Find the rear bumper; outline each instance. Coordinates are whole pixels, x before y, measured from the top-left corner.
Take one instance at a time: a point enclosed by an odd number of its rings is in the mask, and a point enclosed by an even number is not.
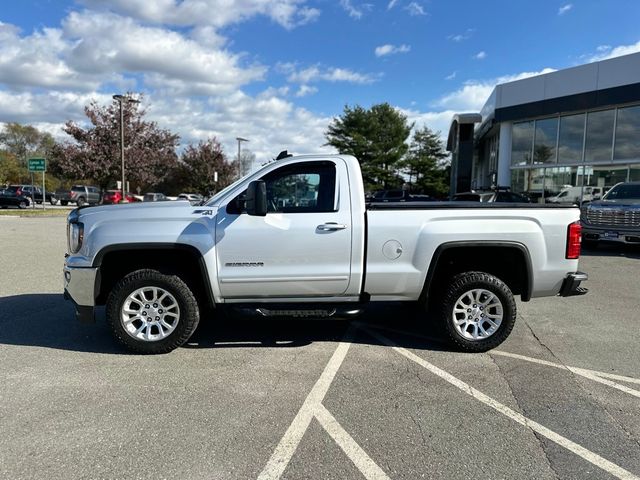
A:
[[[63,274],[64,282],[64,298],[72,301],[75,307],[77,319],[83,322],[90,323],[94,323],[95,293],[96,281],[98,274],[98,268],[76,268],[65,265]]]
[[[581,272],[578,272],[567,275],[565,279],[560,290],[559,295],[563,297],[584,295],[584,294],[588,293],[588,289],[580,286],[581,282],[588,280],[588,274]]]

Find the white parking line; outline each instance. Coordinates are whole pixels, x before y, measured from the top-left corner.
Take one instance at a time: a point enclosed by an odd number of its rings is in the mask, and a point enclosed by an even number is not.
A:
[[[336,442],[345,453],[353,462],[360,471],[367,479],[376,480],[388,480],[389,478],[386,474],[367,454],[355,441],[351,436],[337,421],[323,405],[318,405],[315,414],[317,419],[327,432]]]
[[[317,418],[319,422],[366,478],[371,479],[389,479],[386,475],[343,428],[321,403],[327,392],[350,347],[353,334],[353,327],[350,327],[329,361],[320,377],[308,395],[299,411],[277,446],[265,467],[258,477],[258,480],[275,480],[280,478],[293,456],[313,417]]]
[[[640,398],[640,391],[631,388],[608,379],[610,378],[631,383],[640,383],[640,379],[591,370],[568,366],[544,360],[508,352],[494,350],[488,353],[521,360],[570,371],[576,374],[619,390],[634,396]]]
[[[511,419],[556,443],[617,478],[628,480],[640,480],[637,476],[621,467],[590,451],[578,444],[511,409],[505,405],[488,396],[461,380],[418,356],[406,349],[398,346],[393,342],[377,332],[365,327],[365,330],[382,343],[391,347],[397,352],[431,372],[467,394]]]

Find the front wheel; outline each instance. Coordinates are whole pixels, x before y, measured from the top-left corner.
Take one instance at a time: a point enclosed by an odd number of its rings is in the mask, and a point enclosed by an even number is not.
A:
[[[463,351],[474,352],[482,352],[497,347],[508,337],[514,325],[516,318],[516,304],[512,293],[507,285],[495,276],[482,272],[464,272],[453,277],[450,282],[445,293],[442,314],[446,330],[452,342]]]
[[[54,206],[58,204],[58,200],[56,198],[52,197],[50,199],[50,203],[53,207]]]
[[[183,280],[174,275],[166,275],[154,270],[145,269],[130,273],[117,283],[109,295],[106,307],[107,321],[117,340],[130,350],[137,353],[154,354],[167,353],[177,348],[186,342],[194,332],[199,322],[198,304],[192,292]]]
[[[86,203],[86,199],[85,201],[84,197],[79,197],[77,201],[77,206],[79,207],[83,207]]]
[[[66,206],[68,205],[68,201],[64,200],[60,200],[62,201],[60,202],[62,206]]]
[[[18,205],[19,208],[22,209],[26,209],[28,206],[27,202],[25,200],[21,200]]]

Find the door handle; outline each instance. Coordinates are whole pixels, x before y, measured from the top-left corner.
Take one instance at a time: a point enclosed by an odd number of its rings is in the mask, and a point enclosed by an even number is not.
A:
[[[347,225],[343,224],[339,224],[335,222],[327,222],[325,223],[317,226],[317,229],[321,231],[329,231],[342,230],[347,228]]]

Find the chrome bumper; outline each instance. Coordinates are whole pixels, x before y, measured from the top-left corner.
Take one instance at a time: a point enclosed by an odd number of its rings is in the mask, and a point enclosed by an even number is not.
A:
[[[98,275],[98,268],[87,267],[89,268],[71,267],[65,265],[63,274],[64,282],[64,297],[74,303],[76,310],[76,316],[80,321],[92,323],[94,319],[95,295],[96,280]]]

